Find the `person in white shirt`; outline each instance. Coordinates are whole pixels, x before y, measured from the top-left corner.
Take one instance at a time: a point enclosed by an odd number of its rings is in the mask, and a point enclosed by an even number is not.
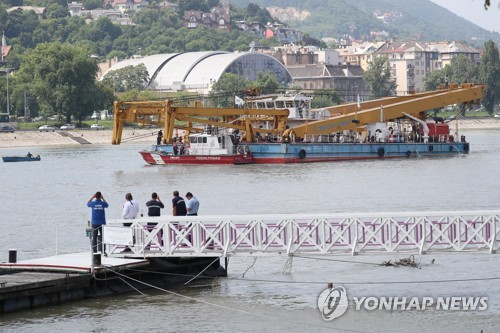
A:
[[[133,198],[131,194],[132,193],[127,193],[125,197],[126,201],[123,207],[122,218],[125,219],[134,219],[136,218],[138,213],[139,213],[139,205]],[[133,223],[125,223],[124,226],[129,226]]]

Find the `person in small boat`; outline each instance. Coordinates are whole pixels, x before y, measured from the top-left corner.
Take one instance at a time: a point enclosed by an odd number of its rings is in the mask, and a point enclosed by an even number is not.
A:
[[[29,151],[27,155],[28,158],[32,158],[33,156]]]

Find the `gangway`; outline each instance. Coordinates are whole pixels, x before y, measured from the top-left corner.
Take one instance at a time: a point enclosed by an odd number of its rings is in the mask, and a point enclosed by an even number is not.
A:
[[[429,251],[487,251],[494,254],[500,246],[500,209],[487,211],[461,211],[389,213],[292,214],[208,216],[170,217],[147,217],[131,220],[109,220],[104,230],[105,255],[112,257],[147,258],[154,257],[219,257],[242,256],[267,256],[303,254],[328,255],[335,254],[353,254],[377,252],[417,252],[423,254]],[[131,227],[124,227],[123,224],[132,222]]]

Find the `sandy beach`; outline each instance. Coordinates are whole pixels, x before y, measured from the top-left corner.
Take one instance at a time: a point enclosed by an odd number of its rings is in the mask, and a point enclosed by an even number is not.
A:
[[[111,129],[95,131],[91,130],[77,130],[68,131],[58,130],[54,132],[40,132],[36,130],[28,131],[17,131],[14,133],[0,133],[0,148],[19,147],[48,146],[53,145],[69,145],[92,144],[111,144],[112,134]],[[157,129],[124,129],[122,136],[122,143],[131,142],[146,142],[152,144],[156,144]],[[500,129],[500,118],[483,118],[481,119],[462,119],[458,120],[458,129]],[[454,132],[457,121],[449,122],[451,132]]]

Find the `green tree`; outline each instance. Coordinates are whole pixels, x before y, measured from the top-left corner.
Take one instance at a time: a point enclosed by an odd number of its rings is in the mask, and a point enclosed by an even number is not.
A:
[[[450,66],[449,64],[451,73],[448,74],[449,82],[457,84],[477,82],[478,75],[479,71],[479,66],[474,62],[464,55],[460,55],[451,59]]]
[[[257,80],[249,85],[250,87],[259,88],[262,94],[266,94],[275,93],[280,89],[280,84],[277,80],[275,74],[271,72],[266,72],[268,73],[259,73],[258,76]]]
[[[364,73],[363,77],[366,82],[370,84],[371,88],[371,91],[375,98],[379,98],[389,96],[394,96],[395,94],[397,85],[391,76],[391,74],[388,59],[385,57],[376,57],[370,65],[369,69]]]
[[[230,73],[224,73],[220,78],[213,86],[211,91],[209,97],[215,106],[220,107],[234,107],[235,95],[240,97],[245,94],[245,91],[249,83],[246,79],[240,76]]]
[[[499,50],[493,41],[489,40],[484,44],[484,53],[479,70],[479,80],[486,85],[486,91],[483,100],[483,104],[488,113],[493,114],[495,107],[500,99],[500,67]]]
[[[132,90],[139,90],[137,91],[145,90],[148,85],[150,80],[148,71],[144,64],[140,64],[136,66],[129,65],[123,68],[111,71],[106,74],[103,79],[102,82],[106,85],[112,88],[112,90],[116,93],[124,92]]]
[[[65,6],[60,5],[56,3],[54,3],[47,7],[46,6],[46,10],[45,15],[47,19],[61,18],[69,16],[69,13],[67,7]]]
[[[440,70],[436,71],[433,72],[427,75],[424,79],[425,90],[437,90],[441,84],[445,84],[447,80],[452,83],[454,81],[449,81],[449,78],[453,77],[452,76],[452,69],[449,65],[444,68]]]
[[[83,0],[82,3],[85,9],[90,10],[92,10],[101,7],[102,3],[102,1],[100,0]]]
[[[37,96],[40,113],[44,116],[49,116],[55,114],[63,115],[69,123],[72,116],[81,121],[95,109],[101,109],[104,105],[104,101],[99,98],[101,90],[96,84],[95,78],[99,69],[95,60],[91,57],[87,50],[67,44],[59,43],[39,44],[35,49],[26,53],[22,60],[20,68],[16,75],[19,84],[28,86],[32,96]]]
[[[319,108],[326,107],[339,104],[342,103],[342,99],[340,97],[337,92],[331,89],[321,89],[314,91],[314,92],[312,96],[313,98],[311,102],[311,107],[314,108]]]

